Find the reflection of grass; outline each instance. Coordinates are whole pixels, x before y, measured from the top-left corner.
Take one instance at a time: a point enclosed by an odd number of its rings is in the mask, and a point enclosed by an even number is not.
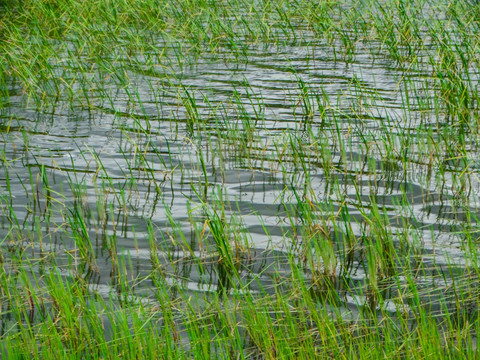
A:
[[[479,328],[478,194],[480,181],[478,157],[479,111],[479,6],[462,0],[453,2],[403,1],[315,1],[99,0],[0,1],[0,349],[2,358],[362,358],[474,358]],[[258,59],[262,47],[288,58],[285,80],[228,79],[217,88],[215,83],[192,82],[190,70],[212,61],[245,75],[251,63],[269,73],[280,69]],[[77,115],[66,123],[90,122],[89,130],[108,142],[100,145],[87,134],[73,150],[60,139],[55,149],[37,140],[56,136],[55,116]],[[347,74],[370,57],[378,70],[397,74],[389,92],[361,73]],[[232,182],[232,174],[237,170],[246,177]],[[328,60],[318,59],[317,47],[327,54]],[[305,56],[290,53],[292,48],[305,50]],[[455,253],[449,258],[448,245],[454,244]],[[328,71],[335,72],[332,91]],[[258,227],[248,223],[252,217],[258,219]],[[266,249],[254,247],[263,241]]]

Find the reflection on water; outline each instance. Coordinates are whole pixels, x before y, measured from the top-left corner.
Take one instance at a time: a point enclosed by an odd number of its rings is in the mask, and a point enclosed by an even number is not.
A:
[[[0,195],[3,199],[0,228],[5,253],[22,246],[34,256],[49,256],[66,277],[87,276],[93,289],[107,296],[119,286],[119,262],[123,264],[141,300],[150,297],[153,252],[168,285],[194,292],[214,292],[222,284],[217,268],[222,261],[212,239],[209,218],[201,204],[205,202],[219,214],[227,235],[236,248],[234,263],[242,279],[255,291],[267,291],[289,276],[291,262],[286,253],[308,242],[324,228],[323,236],[333,243],[335,253],[331,273],[344,275],[349,286],[335,284],[344,297],[346,307],[363,303],[355,289],[363,286],[367,270],[365,264],[368,238],[377,236],[375,226],[365,221],[375,208],[385,216],[393,246],[411,248],[412,266],[422,261],[424,269],[432,269],[421,281],[436,281],[438,270],[455,263],[462,273],[470,260],[464,258],[465,234],[477,233],[478,155],[474,135],[464,133],[459,138],[436,111],[433,102],[435,84],[429,80],[430,64],[410,69],[396,68],[387,57],[372,58],[371,53],[381,53],[380,44],[370,43],[357,47],[354,62],[336,58],[329,47],[315,41],[312,35],[310,42],[291,46],[250,48],[246,62],[225,62],[218,58],[201,57],[194,65],[172,69],[143,67],[126,59],[118,64],[118,71],[125,71],[131,83],[121,89],[114,78],[103,80],[90,94],[89,105],[58,101],[56,108],[41,112],[30,109],[12,79],[10,104],[2,110],[2,157],[4,165],[0,177]],[[91,252],[92,264],[80,262],[80,251]],[[313,264],[303,260],[299,249],[298,264],[308,269]],[[346,253],[344,243],[352,242],[352,254]],[[23,244],[9,242],[14,235],[23,239]],[[304,203],[314,206],[314,215],[308,213]],[[431,154],[443,153],[442,162]],[[327,258],[318,260],[326,267]],[[80,242],[90,238],[91,245]]]

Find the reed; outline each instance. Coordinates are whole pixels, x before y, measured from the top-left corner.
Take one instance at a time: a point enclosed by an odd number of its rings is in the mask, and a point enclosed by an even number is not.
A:
[[[477,335],[479,328],[479,171],[479,4],[471,1],[379,0],[352,1],[148,0],[48,0],[3,0],[0,9],[0,357],[10,359],[36,358],[237,358],[241,359],[314,358],[478,358]]]

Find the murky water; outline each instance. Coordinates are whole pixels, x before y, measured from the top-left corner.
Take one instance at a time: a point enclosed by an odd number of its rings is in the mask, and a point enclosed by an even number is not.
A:
[[[337,274],[347,271],[350,282],[361,289],[366,278],[365,237],[375,236],[375,228],[365,223],[365,214],[371,214],[373,202],[386,215],[394,245],[411,247],[412,261],[421,261],[430,272],[421,281],[436,281],[440,270],[455,263],[459,274],[467,272],[470,259],[465,258],[466,232],[476,239],[478,215],[478,152],[476,135],[466,134],[461,140],[468,152],[456,153],[455,134],[449,130],[447,116],[434,111],[435,85],[428,60],[409,69],[397,66],[376,43],[358,43],[352,62],[334,52],[332,47],[317,41],[312,34],[300,43],[276,47],[258,46],[250,48],[244,59],[224,61],[229,53],[201,57],[194,63],[181,66],[144,65],[126,59],[116,64],[131,82],[123,88],[114,75],[89,84],[87,103],[78,84],[78,101],[59,101],[53,110],[33,111],[11,78],[10,104],[2,110],[0,192],[3,199],[0,221],[1,246],[5,257],[22,247],[33,257],[50,255],[51,265],[59,268],[65,277],[87,276],[93,290],[108,296],[117,291],[118,279],[112,265],[112,258],[121,258],[138,297],[146,301],[151,293],[152,252],[156,252],[168,283],[197,293],[217,291],[218,282],[215,267],[219,257],[210,237],[202,202],[209,204],[229,227],[232,242],[237,244],[241,276],[250,281],[253,292],[273,288],[280,273],[288,277],[290,269],[288,253],[301,244],[309,230],[301,203],[314,203],[318,211],[314,222],[327,229],[338,253]],[[96,262],[91,272],[86,272],[80,262],[79,240],[89,237]],[[356,254],[346,271],[342,245],[350,235],[356,240]],[[346,306],[354,307],[363,301],[354,290],[344,292]],[[443,159],[428,157],[433,146],[445,147]],[[148,242],[153,233],[159,245],[155,251]],[[479,74],[472,69],[471,80],[478,81]],[[85,223],[77,223],[77,213]],[[445,290],[448,281],[439,286]]]

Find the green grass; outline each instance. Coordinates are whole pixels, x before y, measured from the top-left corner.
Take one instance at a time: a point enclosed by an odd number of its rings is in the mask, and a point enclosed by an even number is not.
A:
[[[471,1],[381,1],[115,0],[5,0],[0,2],[0,355],[7,359],[42,358],[173,358],[284,359],[478,358],[477,336],[480,325],[479,258],[479,93],[480,5]]]

